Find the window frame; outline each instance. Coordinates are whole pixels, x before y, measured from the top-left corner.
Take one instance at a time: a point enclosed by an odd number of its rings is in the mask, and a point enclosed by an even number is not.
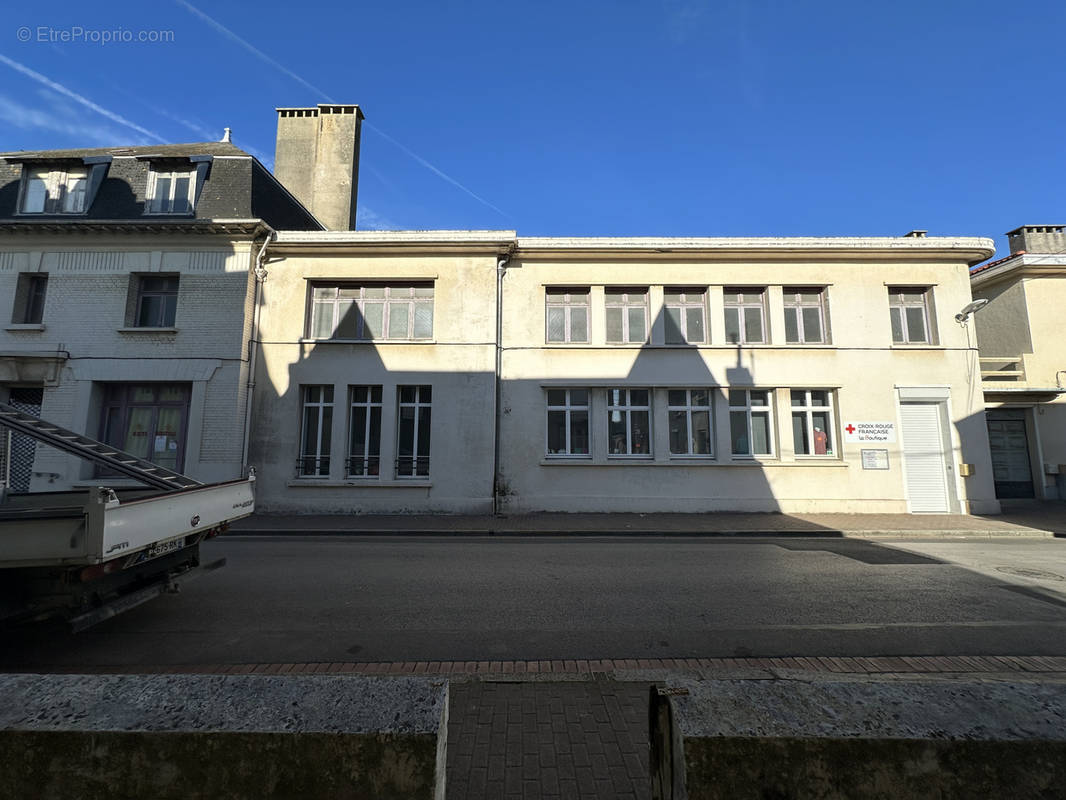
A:
[[[654,456],[653,419],[653,390],[649,387],[606,387],[606,393],[607,455],[608,459],[652,460]],[[626,444],[626,452],[613,452],[610,429],[613,412],[623,416],[625,422]],[[648,422],[646,435],[647,452],[634,452],[633,431],[633,413],[645,413]],[[635,390],[647,393],[647,405],[642,405],[632,402],[632,394]],[[624,402],[613,402],[612,394],[624,393]]]
[[[546,286],[545,291],[545,343],[550,345],[561,344],[587,344],[590,340],[591,303],[591,287],[558,287]],[[564,338],[560,340],[550,338],[550,311],[554,308],[562,308],[564,317]],[[574,308],[582,308],[585,312],[585,335],[583,339],[575,338],[573,334],[572,313]],[[563,299],[553,302],[552,294],[561,295]],[[573,300],[574,296],[583,297],[583,302]]]
[[[75,216],[87,214],[88,185],[90,171],[87,166],[35,166],[25,165],[22,170],[17,208],[19,215],[52,215]],[[44,185],[44,196],[41,210],[27,210],[26,206],[31,182],[35,179],[33,173],[43,173],[45,176],[42,181]],[[66,209],[67,201],[70,196],[80,196],[79,208],[74,209]],[[80,191],[71,193],[72,183],[77,186],[80,181]]]
[[[767,388],[729,388],[726,390],[730,424],[730,452],[733,459],[743,459],[774,458],[776,451],[775,445],[774,402],[775,390]],[[735,452],[732,431],[733,413],[744,413],[746,417],[748,452],[744,453]],[[752,420],[755,414],[767,417],[767,439],[768,453],[754,453],[752,445],[754,440]],[[752,392],[762,393],[766,395],[766,405],[752,405]],[[735,405],[731,395],[736,392],[744,392],[745,405]]]
[[[650,341],[649,308],[650,292],[648,286],[643,287],[605,287],[604,297],[605,325],[605,342],[610,345],[646,344]],[[638,340],[632,338],[630,327],[630,317],[629,310],[638,308],[642,309],[643,315],[644,337]],[[610,326],[606,322],[611,309],[619,309],[621,313],[622,325],[622,340],[612,340],[610,336]],[[610,295],[623,295],[621,300],[614,301],[610,299]],[[630,299],[630,295],[639,295],[643,298],[639,301]]]
[[[296,467],[297,478],[304,479],[326,478],[330,476],[332,457],[332,430],[335,390],[333,384],[301,384],[300,389],[300,435],[298,443],[299,454]],[[308,409],[317,409],[315,453],[304,452],[306,443],[309,417]],[[311,401],[310,396],[311,390],[319,390],[319,399]],[[313,459],[314,471],[308,471],[306,467],[308,459]],[[328,409],[329,423],[323,425]]]
[[[195,214],[195,191],[197,179],[197,168],[193,166],[189,168],[149,169],[145,194],[144,215],[179,215],[187,216]],[[187,179],[188,185],[185,200],[188,208],[181,210],[174,210],[177,195],[176,188],[181,177]],[[166,202],[159,196],[159,180],[166,177],[169,181]]]
[[[433,281],[363,282],[326,282],[317,281],[309,283],[308,306],[306,315],[305,338],[317,341],[373,342],[432,342],[434,337],[436,288]],[[407,305],[407,336],[395,337],[390,335],[393,306]],[[357,329],[354,337],[338,336],[343,318],[340,307],[346,304],[355,309],[357,316]],[[381,326],[382,336],[374,337],[369,330],[365,310],[368,303],[382,306]],[[416,309],[420,306],[429,308],[429,333],[425,336],[415,336]],[[331,306],[330,330],[332,335],[326,337],[317,335],[319,306]],[[382,297],[367,297],[367,289],[382,289]],[[320,290],[333,290],[333,297],[320,297],[315,294]],[[358,296],[340,297],[342,291],[358,291]],[[394,291],[409,292],[404,296],[392,296]],[[429,294],[418,295],[416,291],[429,289]]]
[[[767,288],[754,286],[729,286],[723,288],[723,311],[726,333],[726,344],[735,345],[766,344],[770,342],[767,307]],[[749,340],[746,335],[746,313],[747,309],[758,309],[759,313],[761,338],[757,340]],[[738,339],[732,340],[729,335],[729,319],[730,311],[734,311],[737,316],[737,323]],[[743,299],[745,295],[756,294],[761,298],[758,302],[750,302]],[[735,299],[739,296],[740,300]]]
[[[137,286],[137,293],[132,327],[167,329],[174,328],[176,324],[176,313],[180,287],[180,273],[150,273],[136,276]],[[142,320],[145,298],[156,298],[163,298],[164,301],[160,307],[159,318],[155,323],[145,324]],[[145,289],[146,282],[155,280],[174,280],[174,286],[173,290],[165,289]],[[172,298],[172,303],[165,302],[168,298]]]
[[[701,345],[710,343],[710,333],[708,323],[708,292],[706,287],[682,287],[670,286],[664,288],[664,342],[668,345]],[[694,340],[689,334],[689,315],[686,311],[697,308],[701,311],[703,334],[701,340]],[[681,337],[681,341],[671,341],[670,334],[670,326],[669,309],[680,309],[680,323],[679,330]],[[671,295],[680,295],[681,299],[677,300],[666,299]],[[698,299],[690,300],[686,298],[690,295],[698,295]]]
[[[545,450],[546,458],[592,459],[592,415],[591,411],[592,389],[580,387],[545,387]],[[566,450],[561,452],[552,452],[549,446],[551,417],[552,412],[563,412],[565,421],[565,436]],[[585,423],[586,453],[575,453],[573,447],[573,412],[585,412]],[[564,405],[552,404],[550,394],[557,391],[565,392]],[[585,392],[585,404],[573,402],[572,392]]]
[[[938,339],[935,318],[932,286],[891,285],[886,287],[888,292],[890,332],[893,346],[937,345]],[[912,339],[910,335],[910,324],[906,310],[915,308],[922,308],[925,339]],[[892,325],[893,314],[898,311],[902,338],[897,340]],[[909,294],[921,294],[921,301],[909,301],[904,297]]]
[[[345,474],[348,479],[376,480],[380,479],[382,421],[383,415],[383,385],[348,385],[348,449],[345,461]],[[365,410],[365,418],[363,424],[363,453],[355,454],[355,418],[357,409]],[[366,390],[366,400],[358,401],[355,396],[360,389]],[[373,435],[374,427],[373,423],[375,410],[377,414],[377,432],[376,441]],[[357,459],[360,463],[362,472],[353,470],[353,464]]]
[[[395,477],[399,480],[424,480],[429,478],[432,429],[432,386],[427,384],[418,385],[397,385],[396,390],[397,409],[396,430],[396,462]],[[412,451],[410,455],[401,455],[401,438],[403,434],[403,411],[405,407],[413,408]],[[425,422],[430,428],[430,435],[427,439],[427,452],[422,456],[419,447],[419,439],[421,420],[419,411],[427,408],[428,414]],[[409,402],[403,400],[403,389],[414,389],[414,400]],[[404,459],[410,461],[411,472],[401,472],[401,463]],[[428,393],[428,399],[423,399],[423,395]]]
[[[672,437],[669,446],[671,459],[698,459],[709,460],[715,458],[714,407],[714,391],[709,387],[693,387],[691,388],[667,388],[667,420],[668,426],[672,426],[672,413],[677,412],[685,412],[685,422],[686,426],[685,437],[687,452],[683,453],[675,452]],[[708,453],[693,452],[693,433],[692,416],[693,412],[706,412],[708,421]],[[683,391],[685,395],[685,403],[681,405],[671,402],[670,393]],[[697,404],[693,402],[693,392],[704,392],[707,397],[706,405]]]
[[[783,303],[785,319],[785,336],[787,344],[827,344],[831,343],[826,286],[819,287],[787,286],[783,288]],[[817,308],[819,317],[820,338],[816,340],[807,340],[803,314],[803,310],[808,308]],[[791,312],[793,314],[798,338],[794,340],[789,338],[788,329],[788,319]],[[806,294],[817,294],[819,299],[815,302],[805,301],[801,297]]]
[[[804,432],[809,444],[807,449],[816,449],[815,438],[814,413],[827,413],[828,420],[825,432],[827,437],[826,447],[828,452],[820,454],[815,452],[804,453],[795,449],[795,431],[793,422],[793,436],[794,454],[797,458],[808,459],[840,459],[840,450],[833,445],[839,441],[837,437],[834,390],[826,388],[789,389],[790,423],[798,415],[802,415],[804,420]],[[811,396],[813,392],[824,392],[827,401],[825,405],[814,405]],[[801,391],[804,395],[804,404],[798,406],[793,395]]]

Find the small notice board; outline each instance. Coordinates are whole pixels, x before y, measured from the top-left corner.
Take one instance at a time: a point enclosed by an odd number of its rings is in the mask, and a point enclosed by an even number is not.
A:
[[[861,460],[863,469],[878,470],[889,470],[889,464],[888,449],[861,449]]]

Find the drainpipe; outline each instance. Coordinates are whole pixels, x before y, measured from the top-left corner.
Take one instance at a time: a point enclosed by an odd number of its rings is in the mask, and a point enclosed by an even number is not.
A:
[[[246,474],[249,468],[248,459],[257,358],[260,312],[262,292],[261,285],[268,275],[264,265],[268,246],[276,239],[276,231],[268,227],[268,233],[256,256],[253,272],[255,282],[253,298],[253,316],[248,345],[249,364],[246,397],[245,419],[242,452],[242,473]]]
[[[494,516],[499,514],[499,483],[501,410],[502,331],[503,312],[502,308],[503,292],[503,281],[511,256],[510,251],[498,257],[497,262],[496,289],[496,313],[494,391],[494,450],[492,495]]]

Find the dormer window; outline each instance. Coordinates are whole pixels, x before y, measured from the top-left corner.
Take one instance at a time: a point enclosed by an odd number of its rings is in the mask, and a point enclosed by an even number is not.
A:
[[[169,171],[153,170],[149,173],[147,191],[146,214],[187,214],[192,213],[196,171],[190,169]]]
[[[20,212],[26,214],[83,214],[86,209],[86,193],[88,181],[88,169],[84,167],[59,168],[53,167],[26,167],[24,172]]]

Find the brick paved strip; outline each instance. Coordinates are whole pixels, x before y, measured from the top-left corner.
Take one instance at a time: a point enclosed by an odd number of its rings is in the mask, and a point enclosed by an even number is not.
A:
[[[171,665],[62,666],[51,668],[0,667],[0,672],[13,672],[100,674],[342,674],[389,675],[435,674],[495,676],[526,674],[585,674],[632,670],[802,670],[814,672],[861,674],[901,673],[916,674],[973,673],[1066,673],[1066,656],[955,656],[850,657],[802,656],[773,658],[627,659],[529,661],[338,662]]]

